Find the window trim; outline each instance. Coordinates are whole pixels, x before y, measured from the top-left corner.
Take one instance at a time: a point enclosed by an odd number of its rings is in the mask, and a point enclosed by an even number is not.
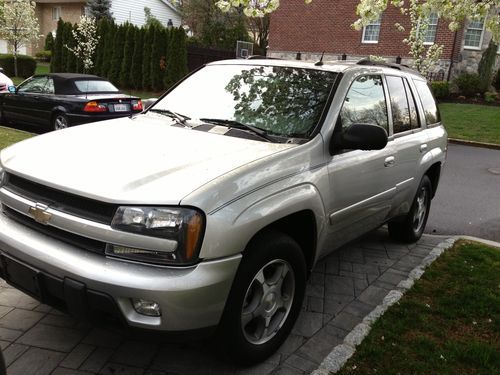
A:
[[[467,50],[475,50],[477,51],[482,49],[484,34],[485,29],[486,17],[479,19],[482,20],[482,24],[481,33],[479,41],[479,46],[472,46],[466,45],[466,36],[471,20],[468,20],[468,23],[463,36],[464,42],[463,48]],[[477,28],[472,28],[472,30],[480,30]]]
[[[379,43],[381,27],[382,18],[381,14],[377,20],[370,23],[363,27],[361,42],[363,44],[377,44]],[[365,38],[366,30],[367,26],[378,26],[378,31],[377,40],[365,40]]]
[[[436,32],[435,32],[433,41],[431,42],[424,41],[423,44],[427,46],[432,45],[435,43],[437,35],[439,22],[439,13],[435,12],[431,12],[430,16],[429,14],[428,21],[431,17],[431,15],[436,14],[436,23],[434,24],[428,23],[428,27],[426,31],[426,35],[424,36],[424,40],[427,36],[427,32],[429,31],[429,26],[435,26],[436,28]]]
[[[62,7],[60,6],[53,6],[52,9],[52,20],[54,21],[58,21],[61,17],[62,19]],[[54,18],[55,12],[58,16],[59,17]]]

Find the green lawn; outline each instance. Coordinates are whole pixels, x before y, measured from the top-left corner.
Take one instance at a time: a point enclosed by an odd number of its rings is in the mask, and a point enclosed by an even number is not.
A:
[[[471,104],[443,103],[439,105],[443,122],[448,132],[449,138],[454,138],[473,141],[500,144],[500,107]]]
[[[0,126],[0,150],[12,144],[33,136],[33,134],[27,132],[21,131],[16,130]]]
[[[339,373],[344,375],[363,374],[500,374],[500,250],[473,242],[459,241],[428,268],[424,275],[406,295],[396,304],[391,307],[374,325],[369,335],[358,348],[356,352]]]

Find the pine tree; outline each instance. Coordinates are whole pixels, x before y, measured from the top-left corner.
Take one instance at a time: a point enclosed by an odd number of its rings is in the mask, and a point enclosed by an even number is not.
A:
[[[131,79],[132,87],[137,90],[142,88],[142,68],[143,48],[145,29],[141,28],[136,30],[135,37],[135,46],[133,54],[132,64],[131,69]]]
[[[124,88],[129,88],[132,86],[131,77],[131,68],[134,48],[136,29],[133,25],[129,24],[127,27],[126,38],[125,40],[124,51],[121,67],[119,78],[120,86]]]
[[[187,62],[187,57],[186,36],[184,30],[181,28],[177,28],[172,30],[171,42],[168,49],[165,84],[167,88],[171,87],[173,85],[188,73]]]
[[[115,34],[112,46],[113,52],[111,60],[111,64],[110,69],[108,75],[109,80],[116,85],[120,84],[119,83],[121,66],[124,53],[124,48],[126,33],[128,27],[126,24],[118,26],[117,30]]]
[[[480,80],[480,91],[483,93],[488,90],[493,78],[493,69],[494,67],[498,49],[498,45],[491,39],[487,48],[483,53],[480,61],[478,67],[478,72]]]
[[[143,79],[142,84],[143,89],[148,90],[151,86],[150,71],[151,73],[150,65],[152,45],[152,34],[153,30],[150,28],[145,28],[143,47],[144,46],[143,52],[142,67],[142,75]]]
[[[56,36],[54,42],[54,49],[52,55],[51,62],[50,71],[55,73],[57,72],[61,72],[61,62],[63,46],[63,32],[64,22],[60,18],[57,23]]]
[[[97,22],[104,18],[108,19],[110,22],[112,19],[112,13],[110,12],[111,4],[111,0],[87,0],[87,6],[89,10],[90,15],[96,19]]]

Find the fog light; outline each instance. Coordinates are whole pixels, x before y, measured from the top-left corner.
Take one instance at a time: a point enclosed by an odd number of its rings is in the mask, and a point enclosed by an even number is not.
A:
[[[136,312],[142,315],[157,317],[161,316],[161,311],[160,307],[158,303],[153,301],[148,301],[141,299],[132,299],[132,303],[134,308]]]

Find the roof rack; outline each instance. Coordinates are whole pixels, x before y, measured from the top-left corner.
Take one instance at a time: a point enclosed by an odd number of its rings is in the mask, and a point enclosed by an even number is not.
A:
[[[406,69],[410,70],[410,69],[407,65],[382,62],[370,60],[369,58],[364,58],[355,63],[358,65],[371,66],[382,66],[391,68],[399,70],[406,70]]]
[[[251,55],[246,58],[248,60],[261,59],[278,60],[283,60],[280,58],[270,57],[262,55]]]

